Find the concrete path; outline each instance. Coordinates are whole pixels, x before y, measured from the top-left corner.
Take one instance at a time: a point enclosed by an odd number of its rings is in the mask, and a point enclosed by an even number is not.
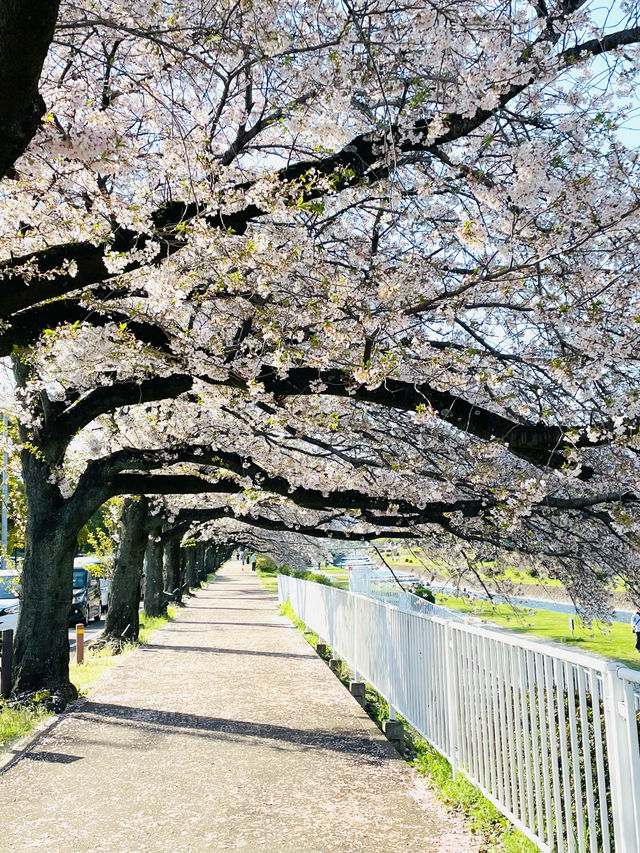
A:
[[[155,633],[151,643],[128,656],[102,680],[87,700],[61,719],[26,755],[0,778],[0,852],[109,851],[116,853],[158,853],[227,850],[251,853],[469,853],[478,849],[457,821],[417,782],[378,730],[290,622],[277,614],[275,599],[266,594],[257,577],[230,562],[207,588],[190,600],[175,622]]]

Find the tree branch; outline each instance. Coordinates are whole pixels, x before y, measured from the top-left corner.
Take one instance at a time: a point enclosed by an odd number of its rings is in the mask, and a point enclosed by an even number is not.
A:
[[[59,0],[0,0],[0,178],[10,173],[15,162],[23,153],[38,129],[46,106],[37,88],[44,61],[51,42],[58,13]]]

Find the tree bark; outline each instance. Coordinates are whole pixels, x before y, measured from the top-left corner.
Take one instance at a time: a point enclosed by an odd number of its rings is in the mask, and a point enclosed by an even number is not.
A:
[[[150,616],[165,616],[167,611],[167,600],[164,594],[163,567],[163,561],[164,545],[160,536],[153,531],[149,535],[146,551],[146,569],[144,603],[145,613]]]
[[[164,555],[164,565],[166,590],[173,593],[177,603],[181,603],[182,598],[181,581],[180,550],[180,540],[177,536],[169,539],[165,544]]]
[[[185,582],[188,586],[189,590],[195,588],[199,585],[196,561],[197,555],[197,546],[193,545],[184,549]]]
[[[207,573],[205,563],[206,544],[203,542],[198,542],[196,550],[196,563],[197,577],[199,582],[205,581]]]
[[[66,523],[63,499],[57,486],[50,482],[50,467],[29,450],[22,450],[22,466],[27,506],[25,553],[22,575],[22,602],[14,649],[13,690],[17,693],[48,690],[54,697],[59,697],[61,706],[78,695],[76,689],[69,681],[69,653],[68,630],[72,598],[73,561],[77,550],[77,530],[74,525]]]
[[[105,639],[115,640],[123,637],[136,642],[139,634],[139,612],[140,590],[144,556],[148,537],[146,522],[148,510],[148,500],[144,497],[139,498],[127,498],[123,504],[119,531],[120,539],[115,560],[109,607],[104,634]]]
[[[53,34],[58,12],[59,0],[0,0],[0,178],[10,172],[16,159],[22,154],[37,131],[46,108],[38,89],[39,78]]]

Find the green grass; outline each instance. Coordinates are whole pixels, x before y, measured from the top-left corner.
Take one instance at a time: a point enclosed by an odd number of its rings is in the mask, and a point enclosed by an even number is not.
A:
[[[138,645],[142,645],[148,642],[151,635],[161,627],[171,621],[174,621],[178,608],[173,605],[168,605],[166,616],[154,617],[149,616],[143,611],[140,615],[140,627]]]
[[[319,642],[319,637],[315,632],[308,630],[303,622],[296,615],[289,601],[287,601],[279,607],[278,612],[291,620],[294,625],[298,628],[309,643],[314,646]]]
[[[270,570],[263,570],[258,568],[256,573],[267,591],[272,594],[277,594],[277,572]]]
[[[448,761],[429,744],[409,729],[410,744],[416,754],[411,763],[421,775],[423,775],[439,798],[448,804],[457,812],[462,812],[467,819],[472,830],[483,838],[484,844],[483,850],[507,853],[537,853],[538,848],[510,823],[482,794],[480,790],[473,785],[459,772],[454,778]]]
[[[70,662],[70,679],[77,689],[80,695],[86,695],[87,689],[116,664],[121,655],[115,655],[112,649],[107,646],[98,650],[86,649],[83,662],[79,664],[75,662]]]
[[[38,703],[28,706],[9,707],[0,700],[0,752],[8,748],[13,741],[26,735],[33,730],[38,723],[53,715],[47,711]]]
[[[621,623],[613,623],[609,625],[594,622],[591,626],[584,625],[578,617],[574,616],[575,631],[572,637],[569,627],[569,615],[546,610],[536,610],[503,604],[494,604],[480,600],[471,600],[437,594],[437,603],[505,627],[516,633],[527,634],[568,645],[586,652],[600,655],[620,662],[634,669],[640,669],[640,655],[635,651],[634,638],[629,626]]]
[[[539,576],[535,577],[527,572],[520,571],[512,567],[508,567],[497,573],[481,573],[481,577],[485,580],[491,581],[493,580],[498,582],[505,581],[525,585],[533,585],[545,587],[563,587],[561,581],[553,578]]]
[[[319,570],[320,572],[324,573],[330,577],[334,586],[344,589],[349,589],[349,575],[348,571],[336,566],[327,566],[329,567],[324,567]]]

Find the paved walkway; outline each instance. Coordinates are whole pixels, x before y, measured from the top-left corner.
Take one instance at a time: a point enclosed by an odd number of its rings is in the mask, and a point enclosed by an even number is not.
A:
[[[184,853],[228,850],[249,853],[468,853],[477,849],[457,822],[420,786],[378,730],[289,621],[278,615],[273,597],[267,595],[257,578],[230,562],[207,588],[191,599],[175,621],[156,633],[151,643],[128,656],[98,684],[87,701],[61,719],[31,751],[0,778],[0,851],[109,851],[116,853]]]

